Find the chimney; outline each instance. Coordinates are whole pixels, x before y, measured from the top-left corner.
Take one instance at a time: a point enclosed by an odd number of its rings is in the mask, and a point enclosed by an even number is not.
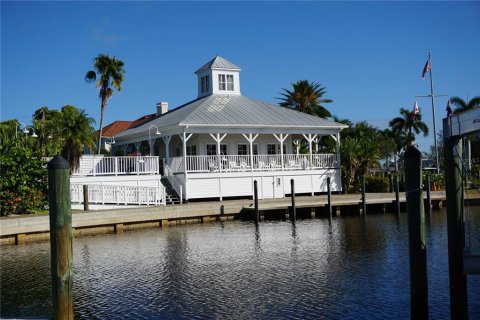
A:
[[[161,102],[156,104],[157,111],[156,113],[157,115],[161,115],[167,113],[169,111],[168,108],[168,102]]]

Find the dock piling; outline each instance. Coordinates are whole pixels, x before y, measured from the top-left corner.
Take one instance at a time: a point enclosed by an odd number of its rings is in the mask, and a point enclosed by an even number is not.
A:
[[[365,183],[365,176],[363,175],[361,176],[361,180],[362,198],[362,213],[363,217],[366,217],[366,200]]]
[[[83,185],[83,197],[84,211],[88,211],[89,209],[89,204],[88,189],[88,185]]]
[[[465,225],[463,207],[462,168],[461,160],[458,155],[462,155],[461,146],[461,140],[457,137],[450,137],[445,140],[445,178],[447,206],[447,221],[448,243],[449,271],[451,317],[457,319],[468,319],[468,305],[467,282],[466,276],[464,272],[463,250],[465,245]]]
[[[331,192],[331,188],[330,184],[331,180],[330,177],[327,177],[327,193],[328,205],[329,215],[329,219],[332,219],[333,210],[332,209]]]
[[[256,223],[259,223],[260,218],[259,215],[258,195],[258,191],[257,180],[254,180],[254,201],[255,215]]]
[[[398,217],[400,214],[400,206],[399,189],[399,182],[398,175],[395,175],[395,186],[394,184],[395,191],[395,195],[396,211]]]
[[[405,153],[405,190],[407,201],[409,240],[410,271],[411,301],[411,313],[417,319],[428,319],[428,294],[427,271],[426,248],[425,218],[424,211],[424,205],[422,193],[422,185],[421,153],[415,146],[409,146]]]
[[[427,174],[426,184],[427,198],[427,213],[430,214],[432,210],[431,192],[431,183],[430,174]]]
[[[65,159],[57,154],[48,164],[49,209],[50,231],[51,255],[52,293],[53,298],[52,319],[73,319],[73,276],[72,267],[73,263],[72,250],[72,220],[70,190],[70,165]]]
[[[296,221],[296,215],[295,198],[295,192],[294,179],[292,179],[290,180],[291,184],[291,201],[292,213],[292,217],[293,221]]]

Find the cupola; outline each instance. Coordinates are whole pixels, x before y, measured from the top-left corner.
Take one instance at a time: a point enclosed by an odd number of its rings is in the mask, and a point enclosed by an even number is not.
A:
[[[217,55],[217,56],[208,62],[196,71],[198,79],[198,97],[202,97],[213,94],[240,95],[240,85],[239,74],[241,70],[239,67],[232,63]]]

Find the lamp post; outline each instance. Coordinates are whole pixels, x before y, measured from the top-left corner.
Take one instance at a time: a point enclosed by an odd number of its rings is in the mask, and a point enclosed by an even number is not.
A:
[[[33,132],[31,136],[34,138],[37,138],[38,136],[35,131],[35,129],[31,126],[29,126],[25,125],[23,132],[25,135],[26,136],[25,141],[25,147],[27,147],[27,137],[30,132],[30,128]]]
[[[152,148],[153,150],[152,145],[153,145],[151,135],[151,130],[152,128],[156,128],[156,132],[155,133],[156,135],[160,135],[161,134],[159,130],[158,126],[154,125],[151,125],[149,128],[149,139],[148,143],[149,141],[150,156],[152,156]]]

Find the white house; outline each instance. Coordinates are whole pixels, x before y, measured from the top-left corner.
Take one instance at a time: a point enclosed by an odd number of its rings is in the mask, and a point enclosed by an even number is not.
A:
[[[253,196],[253,181],[257,180],[260,198],[280,198],[290,193],[290,180],[295,179],[295,192],[300,193],[311,193],[326,192],[326,178],[331,177],[331,187],[333,191],[341,191],[341,177],[339,157],[340,131],[347,126],[335,122],[270,104],[243,96],[240,90],[240,68],[218,55],[195,72],[198,78],[198,97],[170,111],[165,110],[165,102],[158,105],[164,110],[151,120],[136,127],[127,130],[115,136],[115,148],[134,148],[139,151],[141,145],[147,146],[151,156],[159,156],[164,175],[178,193],[182,192],[184,200],[204,198],[219,198],[245,196]],[[317,154],[316,141],[323,136],[331,136],[336,142],[336,152],[329,154]],[[303,139],[309,143],[309,154],[298,154],[294,144]]]

